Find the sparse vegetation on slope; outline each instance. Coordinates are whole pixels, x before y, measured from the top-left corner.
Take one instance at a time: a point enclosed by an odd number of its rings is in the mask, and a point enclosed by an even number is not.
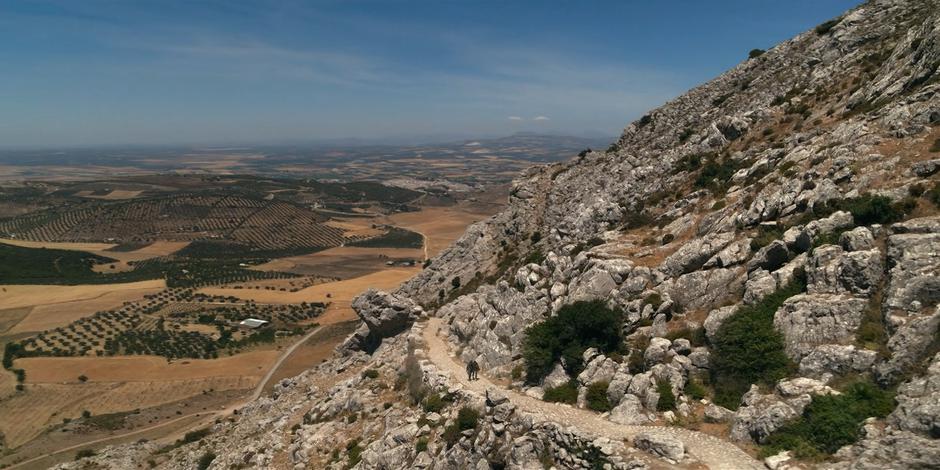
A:
[[[777,380],[786,376],[793,367],[785,353],[782,335],[774,327],[773,322],[774,314],[786,299],[805,290],[805,279],[797,279],[789,285],[769,295],[755,305],[741,307],[737,312],[723,323],[718,330],[713,346],[713,356],[712,381],[715,391],[715,403],[730,409],[737,409],[742,396],[752,383],[772,384]]]
[[[616,350],[622,346],[621,326],[622,320],[622,313],[610,309],[601,301],[578,302],[562,307],[556,315],[527,329],[523,350],[523,356],[526,367],[526,382],[537,383],[550,372],[556,362],[563,358],[566,370],[572,375],[576,375],[582,367],[582,356],[585,350],[593,347],[604,353]]]
[[[772,434],[761,452],[766,455],[771,455],[783,450],[791,450],[799,458],[815,458],[832,454],[843,446],[857,441],[861,434],[861,427],[864,420],[870,417],[883,418],[895,408],[893,393],[881,389],[869,382],[860,381],[849,385],[841,395],[829,395],[815,396],[812,402],[805,409],[801,417],[789,423]]]

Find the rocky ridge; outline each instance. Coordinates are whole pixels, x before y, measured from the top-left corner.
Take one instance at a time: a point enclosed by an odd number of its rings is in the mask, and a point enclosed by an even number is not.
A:
[[[444,335],[462,361],[477,360],[487,378],[536,399],[552,386],[575,383],[578,408],[585,408],[588,386],[604,382],[611,409],[602,416],[613,425],[699,426],[742,446],[764,445],[819,397],[838,396],[844,380],[863,376],[896,393],[896,407],[886,417],[866,420],[855,443],[846,445],[821,463],[782,453],[765,458],[769,468],[928,468],[940,460],[940,188],[940,1],[874,0],[767,51],[633,122],[606,152],[586,151],[570,162],[529,169],[515,182],[506,211],[471,227],[463,237],[394,293],[367,292],[353,304],[364,323],[331,361],[279,385],[274,395],[249,404],[235,420],[219,422],[202,441],[160,454],[157,468],[192,468],[205,453],[216,455],[210,467],[303,468],[656,468],[698,465],[674,442],[643,434],[625,442],[597,441],[589,432],[522,416],[504,396],[468,393],[422,357],[421,326],[427,315],[441,318]],[[733,410],[696,395],[691,386],[707,383],[716,371],[715,345],[727,321],[794,285],[801,287],[772,310],[772,326],[781,339],[789,372],[769,384],[751,384]],[[624,313],[622,331],[631,349],[628,357],[585,350],[582,371],[571,377],[560,363],[541,384],[525,383],[520,376],[526,328],[579,301],[599,301]],[[150,444],[109,449],[107,453],[144,464],[154,450]],[[666,389],[676,398],[675,410],[657,411]],[[473,427],[461,429],[464,407],[480,414]],[[443,405],[427,406],[430,395],[442,397]],[[90,460],[108,468],[104,458]]]

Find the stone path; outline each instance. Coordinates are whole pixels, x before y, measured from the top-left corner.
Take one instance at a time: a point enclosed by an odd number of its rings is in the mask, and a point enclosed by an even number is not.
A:
[[[677,427],[622,425],[606,420],[597,413],[563,404],[545,402],[511,390],[499,387],[481,375],[479,380],[470,382],[466,378],[465,366],[452,356],[444,339],[438,334],[442,323],[440,318],[431,318],[424,330],[423,336],[427,346],[427,358],[466,389],[482,394],[489,388],[496,388],[521,410],[546,420],[574,427],[586,434],[620,441],[631,440],[636,434],[643,432],[674,437],[683,442],[687,453],[711,469],[765,469],[763,465],[734,444],[706,434]]]

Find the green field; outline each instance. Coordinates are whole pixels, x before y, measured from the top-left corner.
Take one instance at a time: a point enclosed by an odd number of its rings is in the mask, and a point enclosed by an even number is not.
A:
[[[116,260],[84,252],[77,251],[40,248],[29,248],[0,244],[0,282],[9,284],[38,283],[36,284],[67,282],[79,282],[104,277],[91,269],[93,265],[117,261]]]
[[[347,246],[375,248],[422,248],[424,241],[422,234],[398,227],[391,227],[386,233],[380,236],[359,241],[348,243]]]

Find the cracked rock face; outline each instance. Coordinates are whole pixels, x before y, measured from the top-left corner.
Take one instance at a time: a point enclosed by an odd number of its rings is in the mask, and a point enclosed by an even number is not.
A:
[[[423,314],[423,309],[410,299],[402,296],[370,289],[354,299],[351,305],[362,321],[362,326],[341,346],[346,349],[373,352],[381,343],[382,339],[396,335],[404,331],[418,318]]]
[[[784,335],[787,356],[796,361],[811,353],[816,346],[827,344],[839,344],[853,341],[856,331],[860,325],[863,312],[867,305],[867,300],[847,296],[823,294],[803,294],[788,298],[774,316],[774,327]]]

